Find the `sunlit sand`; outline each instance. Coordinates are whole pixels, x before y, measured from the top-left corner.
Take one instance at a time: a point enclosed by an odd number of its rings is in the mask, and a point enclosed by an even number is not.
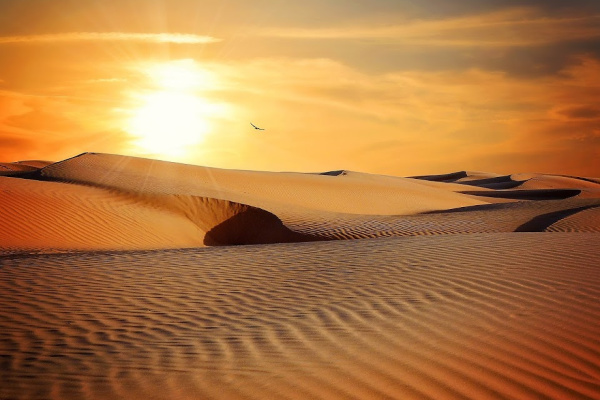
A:
[[[469,171],[407,178],[343,171],[316,173],[281,173],[217,169],[107,154],[87,153],[60,162],[30,161],[0,164],[0,399],[461,399],[561,399],[600,398],[600,178],[526,173],[507,175]]]

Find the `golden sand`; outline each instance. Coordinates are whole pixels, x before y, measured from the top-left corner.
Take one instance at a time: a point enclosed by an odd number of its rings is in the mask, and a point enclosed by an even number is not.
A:
[[[0,177],[0,399],[541,399],[600,399],[600,184],[593,178],[529,174],[501,175],[465,171],[445,175],[404,178],[340,171],[323,174],[280,173],[222,170],[127,157],[88,153],[59,163],[31,162]]]

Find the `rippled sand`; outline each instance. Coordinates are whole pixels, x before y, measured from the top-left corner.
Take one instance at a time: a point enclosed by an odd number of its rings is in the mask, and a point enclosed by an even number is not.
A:
[[[88,154],[56,164],[38,162],[16,167],[0,179],[0,399],[460,399],[559,399],[600,398],[600,186],[593,178],[561,177],[535,174],[502,176],[468,172],[413,178],[398,178],[339,171],[323,174],[285,174],[219,170],[117,156]]]

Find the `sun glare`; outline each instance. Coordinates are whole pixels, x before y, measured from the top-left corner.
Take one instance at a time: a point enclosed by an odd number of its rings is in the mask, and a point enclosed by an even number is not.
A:
[[[201,68],[192,60],[182,60],[169,63],[153,65],[144,70],[152,82],[153,90],[135,94],[141,104],[132,113],[127,125],[127,131],[135,138],[134,145],[142,151],[174,157],[183,156],[191,147],[202,143],[211,130],[211,119],[223,113],[223,108],[220,104],[210,102],[203,91],[214,87],[216,80],[214,76]]]
[[[181,60],[171,63],[153,66],[148,69],[148,74],[153,77],[160,86],[166,89],[175,90],[186,90],[208,89],[213,88],[216,82],[216,77],[208,71],[200,68],[193,60]]]

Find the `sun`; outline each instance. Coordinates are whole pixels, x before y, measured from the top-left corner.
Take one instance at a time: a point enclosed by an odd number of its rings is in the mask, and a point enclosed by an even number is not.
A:
[[[126,129],[133,139],[134,146],[143,152],[172,157],[179,157],[185,155],[189,150],[203,142],[212,129],[212,120],[223,113],[223,106],[217,103],[209,101],[206,92],[215,85],[216,79],[213,75],[199,67],[193,60],[180,60],[173,62],[153,65],[146,68],[145,73],[148,77],[152,85],[152,89],[134,93],[138,105],[130,114]]]
[[[129,122],[129,133],[136,138],[135,145],[146,151],[174,156],[181,155],[187,147],[201,143],[204,139],[209,130],[209,124],[207,118],[207,104],[199,97],[193,94],[168,91],[158,91],[144,96],[143,105],[137,109]]]

